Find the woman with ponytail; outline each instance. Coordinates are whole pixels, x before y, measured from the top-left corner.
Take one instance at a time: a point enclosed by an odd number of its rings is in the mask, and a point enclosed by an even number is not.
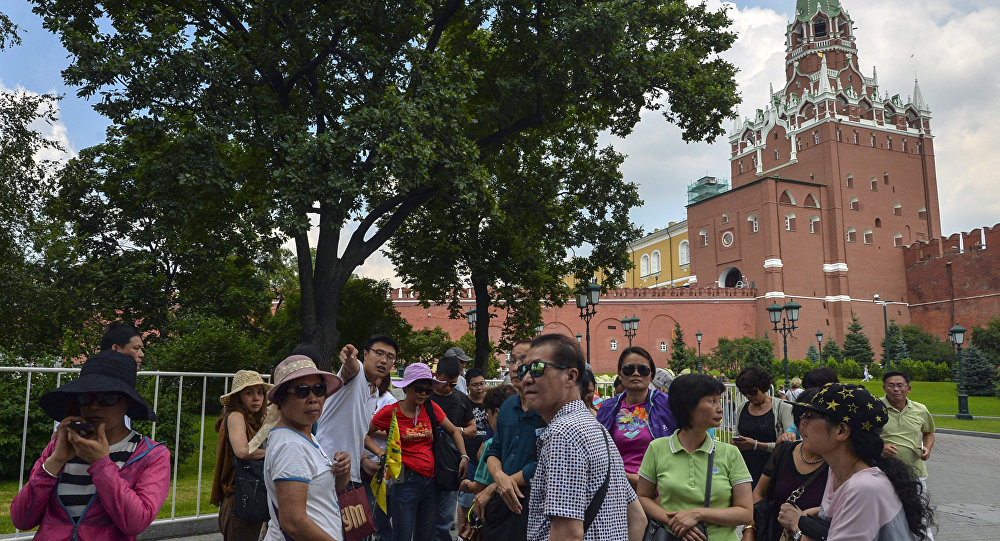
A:
[[[849,384],[827,384],[811,399],[795,404],[796,414],[801,416],[799,432],[812,451],[822,456],[829,465],[828,479],[820,508],[804,511],[788,503],[782,505],[778,519],[782,526],[794,533],[792,539],[806,541],[871,541],[878,540],[921,541],[929,538],[933,520],[926,496],[912,470],[896,458],[882,457],[883,443],[879,433],[889,417],[885,405],[860,386]],[[810,516],[818,512],[818,520]]]

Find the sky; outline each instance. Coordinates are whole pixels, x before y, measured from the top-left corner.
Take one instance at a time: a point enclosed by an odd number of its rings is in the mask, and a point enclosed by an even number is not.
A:
[[[921,91],[931,110],[943,235],[1000,223],[1000,121],[1000,46],[995,29],[1000,28],[1000,5],[994,0],[842,0],[842,5],[855,22],[859,64],[866,76],[876,67],[882,91],[900,95],[904,102],[912,94],[915,76],[919,78]],[[684,143],[678,130],[657,112],[646,111],[633,132],[623,139],[607,136],[601,140],[628,156],[621,169],[626,179],[638,184],[644,204],[631,212],[631,219],[648,233],[685,218],[686,185],[704,175],[730,177],[728,134],[711,143]],[[62,83],[60,71],[70,62],[57,38],[44,30],[26,0],[5,0],[0,8],[21,28],[23,45],[0,52],[0,91],[54,92],[62,95],[59,123],[39,129],[66,145],[70,154],[102,141],[107,121],[91,109],[93,104]],[[738,67],[737,82],[743,102],[738,109],[741,117],[750,117],[767,102],[769,83],[780,89],[784,81],[784,34],[795,8],[795,0],[742,0],[727,4],[738,39],[732,49],[721,55]],[[358,273],[401,285],[387,259],[378,252],[367,260]],[[724,5],[719,0],[706,0],[716,10]],[[726,121],[727,133],[733,122]]]

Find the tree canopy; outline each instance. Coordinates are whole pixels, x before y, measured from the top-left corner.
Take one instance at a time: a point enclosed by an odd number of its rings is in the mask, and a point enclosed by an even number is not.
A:
[[[200,2],[181,0],[32,0],[46,27],[60,36],[72,59],[63,77],[85,97],[100,96],[96,109],[120,129],[130,125],[180,124],[184,130],[208,131],[208,139],[226,152],[225,173],[211,169],[200,175],[224,189],[247,192],[245,204],[259,235],[276,229],[296,242],[304,339],[318,346],[328,361],[336,352],[339,306],[347,280],[359,265],[393,236],[418,209],[436,201],[440,210],[478,203],[495,171],[487,163],[517,137],[533,134],[543,140],[569,119],[593,130],[625,135],[635,126],[642,108],[657,109],[680,126],[685,140],[714,139],[737,102],[732,65],[716,56],[734,43],[726,13],[679,1],[529,1],[469,3],[454,0],[422,2],[227,0]],[[307,234],[314,223],[319,225],[314,258]],[[341,232],[350,220],[358,226],[342,239]]]

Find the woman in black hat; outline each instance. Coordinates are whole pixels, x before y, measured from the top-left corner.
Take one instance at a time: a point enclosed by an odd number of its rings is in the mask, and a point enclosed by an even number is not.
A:
[[[38,539],[92,541],[133,540],[149,526],[159,512],[169,490],[170,476],[170,453],[164,445],[145,438],[126,426],[125,415],[135,420],[156,420],[155,413],[136,391],[136,363],[132,357],[115,351],[104,351],[90,358],[84,365],[78,378],[42,396],[40,406],[58,423],[56,438],[49,443],[32,469],[29,480],[11,503],[11,519],[17,529],[26,530],[38,527]]]
[[[909,467],[895,457],[882,457],[883,441],[879,435],[889,416],[884,403],[861,386],[835,383],[826,385],[812,398],[795,403],[795,410],[801,417],[799,432],[813,452],[822,456],[829,465],[827,481],[817,518],[806,518],[797,506],[786,503],[782,505],[778,517],[778,523],[794,534],[793,540],[863,540],[888,539],[901,541],[927,539],[932,525],[932,512],[919,482]]]

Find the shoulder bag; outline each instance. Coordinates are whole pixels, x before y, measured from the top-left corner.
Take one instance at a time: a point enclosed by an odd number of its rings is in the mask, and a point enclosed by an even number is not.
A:
[[[432,431],[434,463],[434,486],[443,491],[457,491],[461,480],[459,473],[459,468],[461,460],[461,455],[452,437],[438,424],[430,399],[424,402],[424,407],[429,417]]]
[[[662,523],[649,519],[642,541],[682,541],[681,538],[672,533],[668,527]],[[707,471],[706,488],[704,505],[705,509],[710,507],[711,491],[715,449],[709,455]],[[708,539],[706,526],[700,522],[695,527]]]
[[[233,451],[234,481],[235,490],[233,512],[236,517],[248,522],[266,522],[270,520],[268,508],[267,492],[263,478],[263,470],[264,460],[243,460],[237,457]],[[226,437],[229,438],[228,419],[226,425]]]
[[[755,539],[759,541],[778,541],[786,531],[777,523],[777,517],[781,504],[773,500],[773,493],[776,480],[773,476],[768,487],[767,496],[758,502],[754,504]],[[784,502],[795,504],[810,484],[818,477],[826,472],[828,466],[825,464],[813,472]],[[796,446],[790,445],[782,445],[782,453],[776,457],[775,466],[775,472],[783,471],[782,464],[789,459],[790,454]],[[794,461],[791,466],[794,468]]]

